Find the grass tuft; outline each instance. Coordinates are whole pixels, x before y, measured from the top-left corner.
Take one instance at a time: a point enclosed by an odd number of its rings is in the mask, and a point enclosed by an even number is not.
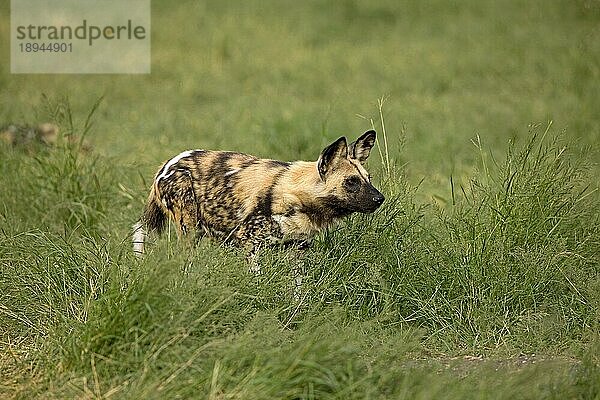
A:
[[[135,258],[129,248],[129,224],[140,210],[133,182],[122,182],[120,168],[98,155],[83,156],[75,146],[60,146],[37,153],[34,158],[14,149],[3,149],[3,180],[19,175],[12,196],[2,194],[4,223],[0,238],[0,323],[3,327],[1,363],[12,376],[4,385],[12,396],[158,398],[170,397],[243,398],[462,398],[493,397],[502,387],[504,395],[528,393],[532,397],[597,397],[598,360],[594,352],[599,322],[598,227],[597,196],[587,160],[559,135],[534,125],[525,143],[511,142],[503,162],[490,161],[479,140],[477,149],[485,162],[466,187],[452,188],[453,202],[444,207],[419,201],[421,187],[410,185],[404,171],[383,155],[380,187],[388,199],[375,214],[355,215],[319,236],[307,256],[300,300],[294,300],[294,259],[281,250],[266,251],[261,258],[263,275],[250,275],[242,253],[206,242],[191,250],[165,238],[156,241],[143,261]],[[506,381],[515,386],[506,392]]]

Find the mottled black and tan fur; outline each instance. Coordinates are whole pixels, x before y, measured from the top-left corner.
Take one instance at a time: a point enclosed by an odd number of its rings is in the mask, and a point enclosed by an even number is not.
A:
[[[155,176],[145,209],[140,221],[134,227],[134,251],[138,254],[143,253],[146,234],[152,232],[162,233],[169,219],[174,222],[180,236],[195,235],[198,239],[205,236],[245,248],[251,257],[262,247],[275,243],[288,244],[297,247],[305,247],[316,233],[341,218],[355,212],[371,213],[384,202],[384,196],[372,186],[369,175],[363,166],[375,142],[376,134],[372,129],[349,145],[343,136],[325,148],[316,162],[287,162],[258,158],[247,154],[224,151],[193,150],[184,152],[164,163]]]

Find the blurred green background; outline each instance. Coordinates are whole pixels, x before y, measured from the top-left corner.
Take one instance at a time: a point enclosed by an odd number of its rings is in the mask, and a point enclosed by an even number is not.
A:
[[[393,160],[407,166],[409,180],[424,181],[425,193],[446,196],[449,175],[460,176],[470,172],[477,155],[469,141],[479,135],[484,146],[504,151],[509,139],[527,135],[528,124],[554,122],[554,127],[584,145],[597,146],[600,135],[600,10],[599,1],[353,1],[206,1],[152,2],[152,73],[148,75],[10,75],[7,59],[0,66],[0,122],[34,122],[45,117],[33,113],[44,93],[53,98],[67,95],[76,115],[84,115],[99,96],[105,96],[90,137],[97,151],[143,167],[144,174],[151,175],[158,162],[187,148],[231,149],[282,159],[315,159],[323,146],[343,134],[352,138],[371,126],[356,114],[378,121],[377,98],[386,97],[384,112]],[[8,39],[9,7],[4,3],[0,33]],[[9,55],[8,40],[1,41],[1,52]]]

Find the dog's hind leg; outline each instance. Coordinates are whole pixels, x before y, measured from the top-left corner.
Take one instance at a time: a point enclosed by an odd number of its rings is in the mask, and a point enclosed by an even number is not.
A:
[[[176,226],[179,238],[187,241],[194,242],[192,234],[196,235],[201,232],[199,208],[192,176],[188,169],[177,169],[166,179],[161,180],[160,187],[161,196],[163,203],[169,211]]]

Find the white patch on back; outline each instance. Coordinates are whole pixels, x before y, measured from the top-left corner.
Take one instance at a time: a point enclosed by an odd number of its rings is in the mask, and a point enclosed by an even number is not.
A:
[[[196,149],[198,150],[189,150],[181,153],[170,160],[167,163],[164,167],[161,174],[156,178],[156,182],[158,183],[161,179],[163,179],[167,178],[172,175],[174,171],[169,172],[170,168],[172,167],[182,159],[188,157],[197,151],[204,151],[200,149]]]
[[[240,171],[242,169],[238,168],[233,168],[235,169],[232,169],[224,174],[224,176],[230,176]]]

